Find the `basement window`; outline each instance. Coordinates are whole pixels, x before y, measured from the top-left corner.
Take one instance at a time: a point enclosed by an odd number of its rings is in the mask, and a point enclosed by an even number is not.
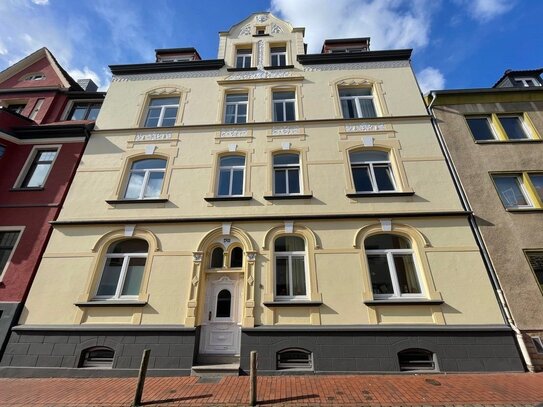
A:
[[[80,367],[85,368],[112,368],[114,355],[114,350],[108,347],[94,347],[85,350],[82,355]]]
[[[312,353],[304,349],[296,348],[289,348],[277,352],[277,370],[289,369],[310,370],[314,369],[313,368],[313,362]]]
[[[435,354],[434,353],[424,349],[407,349],[398,353],[399,364],[400,366],[400,371],[432,371],[436,370]]]

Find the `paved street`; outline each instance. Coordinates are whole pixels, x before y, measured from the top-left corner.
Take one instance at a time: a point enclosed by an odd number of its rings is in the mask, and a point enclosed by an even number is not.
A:
[[[392,405],[536,405],[543,402],[543,374],[518,374],[405,375],[312,376],[279,376],[259,378],[259,405],[308,405],[313,406],[336,405],[356,406],[369,405],[373,406]],[[0,406],[127,406],[131,404],[136,383],[136,378],[110,379],[0,379]],[[221,406],[248,405],[249,377],[226,377],[219,381],[189,377],[172,377],[168,378],[147,378],[142,405],[149,406]]]

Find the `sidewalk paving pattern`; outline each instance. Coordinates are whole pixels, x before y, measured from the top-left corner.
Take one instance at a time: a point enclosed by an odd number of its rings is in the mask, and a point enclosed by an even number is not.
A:
[[[438,405],[443,406],[458,405],[514,405],[533,406],[543,402],[543,374],[513,374],[393,375],[322,376],[267,376],[258,378],[258,405],[291,406],[361,406]],[[78,379],[52,378],[48,379],[0,379],[0,406],[131,406],[136,384],[136,378]],[[226,377],[219,380],[199,379],[195,377],[147,378],[143,398],[143,406],[228,406],[247,405],[249,398],[249,377]]]

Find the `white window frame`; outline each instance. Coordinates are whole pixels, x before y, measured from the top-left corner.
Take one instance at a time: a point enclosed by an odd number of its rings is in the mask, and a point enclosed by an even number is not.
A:
[[[295,251],[281,252],[275,251],[275,246],[274,247],[274,293],[275,299],[279,301],[300,300],[307,300],[310,298],[309,287],[310,289],[309,280],[309,274],[307,258],[307,242],[303,237],[296,235],[292,235],[292,237],[296,237],[303,240],[305,249],[304,251]],[[290,291],[292,292],[293,288],[292,267],[292,259],[295,257],[302,257],[304,261],[304,267],[306,295],[277,295],[277,260],[280,258],[288,258],[287,271]],[[275,242],[278,238],[286,236],[278,236],[273,243],[275,245]]]
[[[507,138],[508,141],[513,141],[530,139],[534,139],[534,135],[533,135],[531,130],[526,124],[523,115],[515,114],[497,114],[497,120],[500,121],[500,125],[502,126],[504,134]],[[500,120],[502,118],[517,118],[519,121],[524,132],[527,137],[524,139],[511,139],[508,134]]]
[[[298,164],[277,164],[273,163],[273,194],[276,196],[303,195],[303,181],[301,163],[300,164],[301,156],[298,152],[284,152],[284,154],[294,154],[298,156]],[[276,170],[286,170],[286,193],[276,193]],[[299,192],[295,193],[289,192],[289,174],[294,169],[298,169],[298,174]],[[283,154],[281,153],[276,153],[272,158],[273,161],[276,156]]]
[[[520,83],[524,86],[523,87],[537,86],[538,87],[542,86],[541,83],[534,78],[532,77],[517,77],[513,79],[515,82]]]
[[[366,88],[371,90],[371,95],[359,96],[341,96],[341,91],[351,89],[358,89],[356,88],[343,87],[338,89],[338,93],[340,102],[340,107],[343,118],[344,116],[343,107],[341,102],[344,100],[354,100],[356,109],[357,117],[349,118],[347,119],[358,119],[365,118],[362,114],[362,110],[360,102],[361,99],[367,100],[371,100],[375,113],[375,118],[379,116],[375,101],[373,89],[371,88]]]
[[[34,120],[42,106],[45,99],[43,98],[39,98],[36,102],[32,111],[29,117],[32,120]]]
[[[142,127],[149,128],[157,128],[162,127],[165,112],[167,108],[171,108],[175,107],[177,108],[176,115],[176,122],[179,111],[180,103],[179,96],[172,95],[171,98],[177,98],[177,104],[173,104],[156,106],[151,106],[151,102],[154,100],[167,99],[171,97],[153,98],[149,99],[144,122]],[[160,113],[157,125],[151,127],[146,125],[149,116],[149,112],[153,109],[153,110],[160,109]]]
[[[385,161],[367,161],[353,162],[351,159],[350,153],[358,152],[356,150],[349,153],[349,158],[351,166],[351,173],[353,184],[353,188],[357,189],[356,188],[354,173],[353,168],[361,168],[368,167],[369,171],[370,179],[372,186],[373,191],[357,191],[355,192],[368,193],[375,193],[396,192],[397,188],[393,171],[390,159]],[[381,166],[387,165],[390,172],[393,189],[391,190],[379,190],[377,183],[374,169],[374,165]],[[388,153],[389,158],[391,153]]]
[[[536,352],[540,354],[543,354],[543,341],[541,337],[537,336],[532,336],[531,338],[533,343],[536,348]]]
[[[74,106],[77,104],[82,103],[86,103],[90,104],[101,103],[103,104],[103,99],[73,99],[68,102],[61,117],[65,121],[70,120],[69,118]]]
[[[288,64],[287,57],[287,53],[286,46],[271,46],[270,49],[270,65],[274,67],[285,66],[289,65]],[[273,52],[273,49],[277,49],[278,48],[284,48],[285,50],[286,51]],[[281,62],[281,56],[285,56],[285,63],[283,64],[279,63]],[[273,63],[274,57],[276,57],[278,63],[274,65]]]
[[[147,266],[147,261],[148,253],[106,253],[105,259],[100,277],[94,298],[97,300],[110,300],[137,299],[139,295],[123,295],[121,294],[126,278],[129,263],[131,258],[146,258],[145,267]],[[97,293],[99,290],[101,281],[104,274],[109,258],[122,258],[123,260],[115,293],[113,296],[98,295]],[[141,289],[141,285],[142,281],[140,283],[140,291]]]
[[[252,67],[252,49],[250,48],[239,48],[236,51],[235,69],[247,69],[251,67]],[[242,60],[241,66],[238,66],[238,58],[241,58]],[[248,66],[246,66],[247,64],[247,59],[248,61]]]
[[[25,230],[25,226],[0,226],[0,232],[19,232],[18,236],[11,251],[11,252],[3,269],[0,269],[0,282],[2,281],[9,266],[20,241]]]
[[[24,81],[37,81],[44,80],[46,79],[46,75],[44,73],[40,72],[39,73],[35,73],[31,74],[28,75],[23,78]]]
[[[38,145],[33,147],[20,173],[19,174],[13,187],[15,189],[30,189],[28,190],[43,188],[47,182],[47,180],[55,163],[60,153],[62,145]],[[53,160],[50,165],[47,173],[44,178],[43,183],[38,187],[23,187],[22,185],[33,163],[35,158],[39,152],[44,150],[56,150],[56,154]]]
[[[249,111],[248,101],[249,97],[248,93],[231,93],[225,95],[224,124],[234,124],[247,123],[248,119]],[[234,123],[227,123],[226,118],[227,114],[228,106],[235,106],[235,110],[234,117],[235,118]],[[244,101],[233,101],[229,102],[227,97],[231,95],[245,95],[248,99]],[[246,115],[238,115],[239,105],[246,105]],[[239,122],[238,120],[240,116],[245,116],[245,122]]]
[[[471,116],[465,116],[466,122],[469,130],[473,137],[473,139],[479,142],[492,141],[490,140],[476,140],[475,135],[471,130],[468,120],[473,119],[484,119],[486,120],[493,138],[493,140],[499,140],[499,138],[496,132],[496,130],[492,122],[491,117],[485,115],[477,116],[473,116],[469,115]]]
[[[124,195],[123,199],[129,200],[136,199],[141,200],[152,199],[156,199],[160,198],[164,184],[166,169],[168,164],[166,159],[158,157],[148,159],[153,159],[162,160],[166,163],[164,168],[149,169],[151,168],[141,169],[134,169],[132,168],[136,162],[145,160],[148,158],[143,158],[140,160],[136,160],[132,161],[130,170],[128,174],[126,186]],[[150,174],[153,172],[161,172],[164,174],[162,180],[161,188],[161,192],[158,196],[150,197],[144,197],[145,192],[148,185]],[[138,198],[127,198],[126,196],[130,182],[131,174],[137,172],[142,173],[143,171],[144,175],[142,185],[139,193]]]
[[[369,267],[368,255],[386,255],[388,268],[394,292],[391,294],[379,294],[373,293],[374,299],[395,299],[426,298],[425,294],[420,271],[416,261],[413,249],[379,249],[377,250],[365,250],[369,276],[370,278],[370,284],[374,285],[371,280],[371,271]],[[401,290],[394,261],[394,254],[410,254],[412,258],[418,284],[421,290],[421,294],[401,293]]]
[[[291,122],[297,120],[296,103],[296,92],[293,90],[288,89],[284,90],[277,90],[272,93],[272,99],[273,109],[272,113],[274,122]],[[287,108],[286,110],[287,103],[291,104],[294,108],[294,118],[291,120],[287,120],[286,116]],[[294,94],[294,98],[290,99],[275,99],[275,95],[278,93],[285,93],[289,92]],[[275,110],[276,105],[282,105],[282,108],[284,120],[279,121],[276,116],[276,108]]]
[[[525,209],[534,208],[535,206],[531,199],[529,194],[524,183],[522,174],[492,174],[492,178],[496,189],[498,193],[498,197],[503,205],[506,209]],[[518,184],[520,190],[523,196],[527,203],[527,205],[506,206],[502,199],[501,195],[501,191],[498,186],[496,182],[496,178],[515,178]]]
[[[219,157],[219,165],[217,181],[217,196],[224,197],[229,197],[244,196],[246,171],[245,170],[246,157],[244,155],[236,154],[227,154]],[[234,171],[238,171],[241,169],[243,173],[242,182],[242,189],[241,194],[232,194],[233,180],[233,175]],[[219,190],[222,170],[229,170],[229,189],[228,194],[224,195],[220,195]],[[221,165],[221,159],[228,157],[232,157],[230,156],[243,157],[244,159],[244,165]]]

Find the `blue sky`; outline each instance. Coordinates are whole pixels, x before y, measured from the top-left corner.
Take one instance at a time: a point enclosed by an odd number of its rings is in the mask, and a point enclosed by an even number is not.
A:
[[[105,90],[110,80],[108,64],[154,62],[154,48],[195,46],[204,59],[216,57],[219,31],[226,30],[253,12],[268,10],[297,26],[306,27],[306,40],[310,52],[319,52],[324,38],[371,36],[371,49],[414,48],[413,65],[423,89],[490,87],[506,69],[531,69],[543,66],[543,53],[541,21],[543,1],[537,0],[199,0],[44,0],[0,0],[0,69],[4,69],[42,46],[47,46],[67,70],[76,78],[91,77]]]

